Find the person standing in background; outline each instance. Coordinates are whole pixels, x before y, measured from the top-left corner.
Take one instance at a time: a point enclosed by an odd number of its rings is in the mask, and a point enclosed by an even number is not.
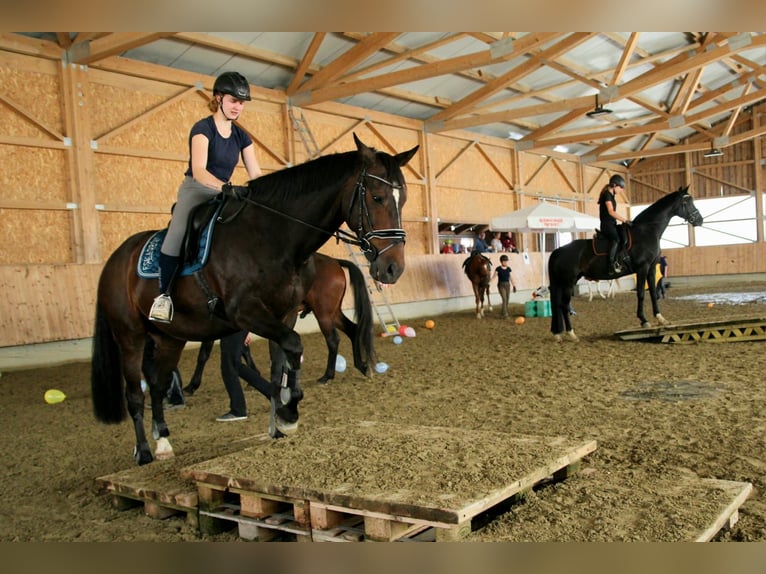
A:
[[[667,275],[668,263],[665,255],[661,251],[659,256],[658,261],[660,276],[657,282],[656,289],[656,297],[659,299],[666,299],[666,287],[664,283],[664,280]]]

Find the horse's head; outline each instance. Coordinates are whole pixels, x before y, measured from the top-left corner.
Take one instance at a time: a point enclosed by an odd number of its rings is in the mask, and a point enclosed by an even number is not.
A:
[[[687,186],[678,190],[679,197],[673,209],[673,214],[683,219],[693,226],[698,226],[703,224],[703,218],[702,216],[694,204],[692,197],[688,192],[688,186]]]
[[[370,275],[376,280],[382,283],[395,283],[404,269],[404,245],[406,233],[402,227],[402,210],[407,198],[407,188],[401,168],[413,157],[419,146],[393,156],[366,146],[354,133],[354,138],[362,164],[362,168],[347,205],[346,223],[355,233],[362,249],[370,263]]]

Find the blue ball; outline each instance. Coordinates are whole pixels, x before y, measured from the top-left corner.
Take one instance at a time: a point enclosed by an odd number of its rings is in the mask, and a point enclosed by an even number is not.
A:
[[[336,357],[335,370],[340,373],[344,372],[346,370],[347,364],[346,360],[342,355],[338,354]]]
[[[402,337],[397,335],[393,339],[394,344],[396,344],[398,345],[402,343]]]
[[[375,366],[375,371],[378,373],[384,373],[388,370],[388,366],[387,363],[383,362],[378,362]]]

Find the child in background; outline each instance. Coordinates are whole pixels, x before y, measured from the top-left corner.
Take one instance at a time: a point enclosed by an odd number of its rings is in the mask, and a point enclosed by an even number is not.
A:
[[[510,292],[512,285],[513,292],[516,293],[516,286],[512,276],[512,271],[508,264],[508,256],[504,254],[500,256],[500,266],[495,268],[492,277],[493,279],[496,275],[498,279],[498,292],[500,293],[502,301],[502,306],[501,317],[505,318],[509,318],[508,308]]]

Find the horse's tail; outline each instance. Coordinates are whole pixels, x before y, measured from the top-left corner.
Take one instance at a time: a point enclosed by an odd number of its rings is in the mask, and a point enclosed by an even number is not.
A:
[[[111,327],[101,305],[97,304],[96,316],[92,352],[91,389],[94,413],[97,420],[109,424],[116,424],[125,419],[127,413],[124,399],[123,380],[119,348],[114,340]]]
[[[551,306],[551,324],[550,329],[553,334],[561,333],[564,329],[564,318],[562,308],[565,285],[563,285],[558,266],[558,260],[561,255],[560,251],[554,250],[549,257],[548,264],[549,294]]]
[[[373,321],[372,307],[364,275],[355,264],[346,260],[338,259],[338,263],[347,269],[354,295],[355,318],[357,326],[354,344],[362,353],[362,361],[372,366],[377,362],[374,346]]]

